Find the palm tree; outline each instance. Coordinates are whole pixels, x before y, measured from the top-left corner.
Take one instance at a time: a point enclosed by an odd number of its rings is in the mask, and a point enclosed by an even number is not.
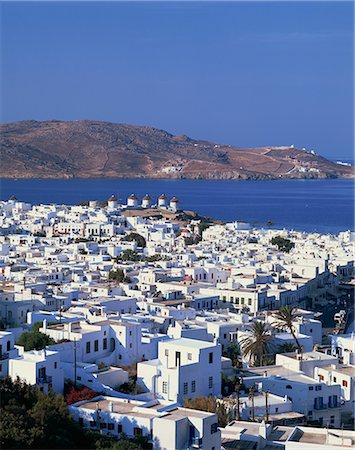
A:
[[[263,360],[264,356],[269,354],[272,347],[271,341],[273,340],[271,329],[268,325],[263,322],[259,321],[254,321],[251,335],[241,339],[240,343],[242,347],[243,356],[248,357],[254,361],[254,365],[258,366],[262,365]]]
[[[295,351],[297,347],[296,346],[294,343],[290,342],[286,342],[278,347],[277,350],[278,353],[290,353]]]
[[[235,388],[237,403],[237,420],[239,421],[241,420],[240,407],[240,393],[243,381],[241,377],[237,377],[236,381]]]
[[[302,348],[297,338],[296,334],[296,330],[294,324],[295,321],[300,315],[295,308],[287,306],[282,306],[274,315],[277,322],[276,325],[278,329],[284,330],[288,330],[291,334],[296,344],[298,351],[302,353]]]

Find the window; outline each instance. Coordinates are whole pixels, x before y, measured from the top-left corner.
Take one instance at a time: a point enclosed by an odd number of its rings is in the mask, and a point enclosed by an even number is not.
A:
[[[191,382],[191,391],[193,394],[196,390],[196,382],[195,380]]]
[[[183,387],[183,392],[185,396],[188,392],[188,383],[186,382],[184,382]]]
[[[168,383],[164,381],[163,380],[162,387],[162,392],[165,394],[169,393],[168,392]]]
[[[290,385],[286,385],[286,389],[292,389],[292,386]]]
[[[211,434],[213,434],[217,432],[218,430],[218,425],[217,423],[213,423],[212,425],[211,423]]]
[[[103,422],[101,423],[100,424],[100,429],[106,429],[107,427],[107,423]]]
[[[279,408],[277,406],[275,409],[276,414],[279,410]]]
[[[169,353],[168,349],[165,349],[165,356],[168,356],[169,354]]]
[[[108,430],[114,430],[114,423],[108,423]]]
[[[98,346],[99,348],[98,344],[98,340],[95,340],[94,343],[94,351],[97,352],[98,350]]]
[[[7,351],[11,350],[10,349],[11,344],[10,341],[7,341]]]
[[[310,391],[314,390],[313,386],[309,386],[308,388]]]
[[[122,426],[119,422],[119,424],[117,424],[117,431],[118,433],[122,433]]]
[[[337,381],[336,377],[333,377],[333,382],[336,382]]]
[[[317,385],[315,388],[316,391],[318,391],[322,390],[322,386],[321,385]]]
[[[225,332],[224,334],[224,339],[228,338],[227,337],[227,334]]]
[[[86,353],[90,353],[91,349],[90,351],[90,342],[87,342],[86,345]]]
[[[210,364],[213,363],[213,352],[210,352],[209,355],[209,362]]]
[[[343,387],[347,387],[348,385],[347,380],[342,380],[342,385]]]
[[[330,416],[330,423],[333,424],[334,424],[335,420],[335,416]]]
[[[142,429],[138,427],[134,427],[134,436],[142,436]]]
[[[90,421],[89,423],[91,428],[94,428],[96,426],[96,422],[94,421]]]
[[[129,331],[129,336],[132,336],[132,331]]]
[[[54,367],[56,370],[57,366],[57,362],[54,362]]]
[[[248,299],[248,305],[251,306],[252,302],[252,300],[250,299]]]
[[[188,360],[192,360],[192,353],[188,353]]]
[[[106,350],[107,348],[107,338],[104,338],[103,341],[103,349]]]
[[[209,389],[212,389],[213,387],[213,378],[214,377],[210,376],[208,381],[208,385]]]

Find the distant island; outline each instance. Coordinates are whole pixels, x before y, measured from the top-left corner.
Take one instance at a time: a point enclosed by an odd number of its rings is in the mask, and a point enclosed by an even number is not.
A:
[[[196,140],[183,135],[173,135],[165,131],[150,127],[94,121],[23,121],[0,124],[0,178],[104,178],[108,177],[127,178],[178,178],[201,179],[262,180],[286,178],[293,179],[354,178],[354,167],[339,163],[335,163],[311,151],[288,146],[269,146],[254,148],[242,148],[200,140]]]

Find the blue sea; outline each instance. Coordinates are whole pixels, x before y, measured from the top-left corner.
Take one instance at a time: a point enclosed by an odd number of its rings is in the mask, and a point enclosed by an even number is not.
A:
[[[147,193],[155,198],[164,192],[168,197],[175,196],[180,199],[182,209],[196,211],[202,215],[225,221],[244,220],[258,227],[266,227],[268,220],[272,222],[272,228],[336,233],[349,229],[354,230],[354,180],[341,179],[327,180],[291,180],[255,181],[173,180],[141,179],[74,179],[70,180],[46,179],[17,180],[1,179],[0,184],[0,199],[5,200],[14,195],[20,200],[35,204],[46,203],[76,204],[88,200],[107,200],[113,193],[125,200],[129,194],[134,193],[141,197]]]

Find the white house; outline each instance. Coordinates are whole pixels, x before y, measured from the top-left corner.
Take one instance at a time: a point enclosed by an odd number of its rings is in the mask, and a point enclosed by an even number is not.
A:
[[[149,402],[100,396],[88,401],[82,401],[68,407],[74,420],[78,421],[81,426],[112,436],[117,437],[124,435],[130,438],[141,436],[147,437],[152,444],[154,450],[192,450],[198,448],[206,450],[219,450],[221,446],[221,433],[217,425],[217,418],[215,414],[196,410],[178,407],[174,404],[155,400]]]
[[[210,395],[217,396],[221,394],[221,346],[213,342],[200,341],[195,339],[180,338],[159,342],[158,349],[158,359],[137,363],[137,375],[139,384],[153,393],[159,398],[183,404],[184,400],[191,398]]]
[[[41,350],[34,350],[21,353],[18,357],[9,360],[9,375],[14,381],[18,377],[27,383],[33,385],[37,385],[41,391],[48,393],[50,389],[53,389],[56,394],[62,393],[64,388],[64,376],[60,361],[59,353],[48,349]]]
[[[18,356],[18,349],[14,347],[15,341],[15,337],[13,333],[5,331],[0,331],[0,378],[4,378],[4,377],[8,376],[9,366],[9,360]]]

